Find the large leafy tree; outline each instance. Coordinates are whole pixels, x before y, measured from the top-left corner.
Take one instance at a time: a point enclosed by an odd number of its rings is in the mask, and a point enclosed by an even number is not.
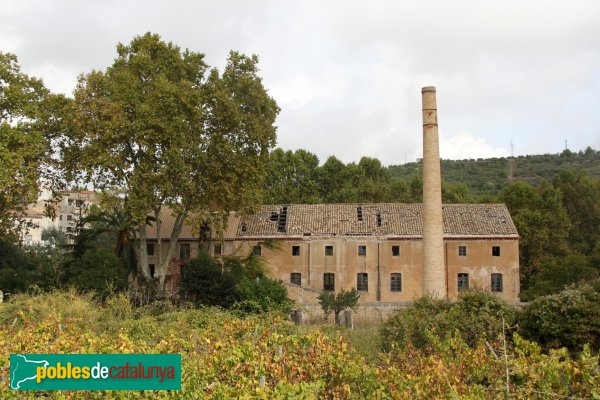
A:
[[[138,259],[143,276],[150,278],[146,249],[146,216],[153,215],[159,233],[157,251],[159,263],[155,272],[161,290],[164,286],[165,276],[183,226],[188,220],[196,227],[208,225],[222,226],[230,209],[246,213],[253,211],[260,202],[264,171],[263,165],[276,138],[275,120],[279,109],[264,87],[258,73],[256,56],[248,57],[232,51],[222,73],[207,66],[202,55],[162,41],[158,35],[148,33],[133,39],[129,45],[118,44],[115,63],[104,71],[93,71],[80,77],[74,95],[68,127],[63,144],[63,156],[68,178],[92,183],[99,189],[123,188],[128,191],[123,210],[139,229]],[[174,215],[166,251],[162,251],[161,225],[165,207]],[[207,213],[210,204],[217,204],[221,213]]]
[[[0,52],[0,235],[14,234],[25,222],[22,217],[27,205],[33,203],[38,197],[40,181],[46,171],[44,160],[49,152],[49,141],[56,119],[51,117],[53,107],[63,96],[54,96],[45,88],[41,80],[31,77],[21,72],[16,55]]]

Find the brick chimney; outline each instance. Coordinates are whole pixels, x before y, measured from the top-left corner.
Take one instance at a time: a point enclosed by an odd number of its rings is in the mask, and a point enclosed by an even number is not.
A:
[[[423,253],[424,292],[442,298],[447,298],[446,273],[443,246],[443,230],[440,163],[436,95],[436,87],[422,87],[423,129]]]

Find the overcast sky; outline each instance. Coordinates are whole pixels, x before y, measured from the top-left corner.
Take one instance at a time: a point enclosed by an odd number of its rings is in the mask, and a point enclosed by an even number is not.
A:
[[[287,150],[303,148],[318,155],[322,163],[332,154],[346,162],[357,161],[363,156],[377,157],[386,165],[413,161],[422,154],[421,86],[437,86],[441,157],[455,159],[510,155],[511,139],[516,154],[558,153],[564,149],[566,139],[571,150],[579,151],[589,146],[600,150],[600,0],[491,1],[283,1],[109,1],[51,1],[3,0],[0,9],[0,51],[16,53],[24,72],[41,78],[51,90],[71,95],[78,74],[110,66],[116,55],[116,43],[129,43],[133,37],[149,31],[190,50],[205,53],[208,64],[222,68],[230,49],[259,55],[263,82],[282,109],[277,121],[279,146]]]

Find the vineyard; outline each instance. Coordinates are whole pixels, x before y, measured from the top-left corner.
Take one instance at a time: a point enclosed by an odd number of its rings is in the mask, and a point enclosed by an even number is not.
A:
[[[515,336],[506,349],[502,340],[490,343],[482,341],[471,348],[457,335],[443,339],[431,338],[432,346],[418,350],[410,346],[383,352],[363,344],[378,339],[372,333],[306,326],[297,327],[278,314],[244,315],[213,309],[176,309],[167,302],[134,309],[124,295],[116,295],[100,305],[90,297],[70,292],[59,292],[52,294],[20,295],[0,305],[0,348],[3,356],[0,360],[0,398],[28,398],[85,399],[106,398],[127,399],[131,398],[224,399],[238,398],[275,399],[356,399],[506,398],[517,399],[542,398],[600,398],[600,375],[598,355],[586,348],[575,357],[564,349],[543,353],[538,345]],[[101,392],[27,392],[9,391],[9,353],[181,353],[182,361],[182,392],[123,391]]]

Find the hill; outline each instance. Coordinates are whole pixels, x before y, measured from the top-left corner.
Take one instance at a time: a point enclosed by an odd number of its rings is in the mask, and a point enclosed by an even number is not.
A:
[[[588,147],[585,151],[573,152],[566,150],[559,154],[528,155],[513,157],[513,180],[523,180],[535,186],[539,186],[542,182],[550,180],[562,170],[575,169],[582,169],[587,171],[591,176],[600,177],[600,152]],[[472,195],[476,197],[485,194],[497,195],[505,185],[511,181],[509,177],[509,166],[510,158],[501,158],[450,160],[441,160],[442,176],[445,182],[452,184],[462,183],[466,185]],[[414,162],[401,165],[389,165],[388,170],[392,177],[407,180],[421,173],[421,163]]]

